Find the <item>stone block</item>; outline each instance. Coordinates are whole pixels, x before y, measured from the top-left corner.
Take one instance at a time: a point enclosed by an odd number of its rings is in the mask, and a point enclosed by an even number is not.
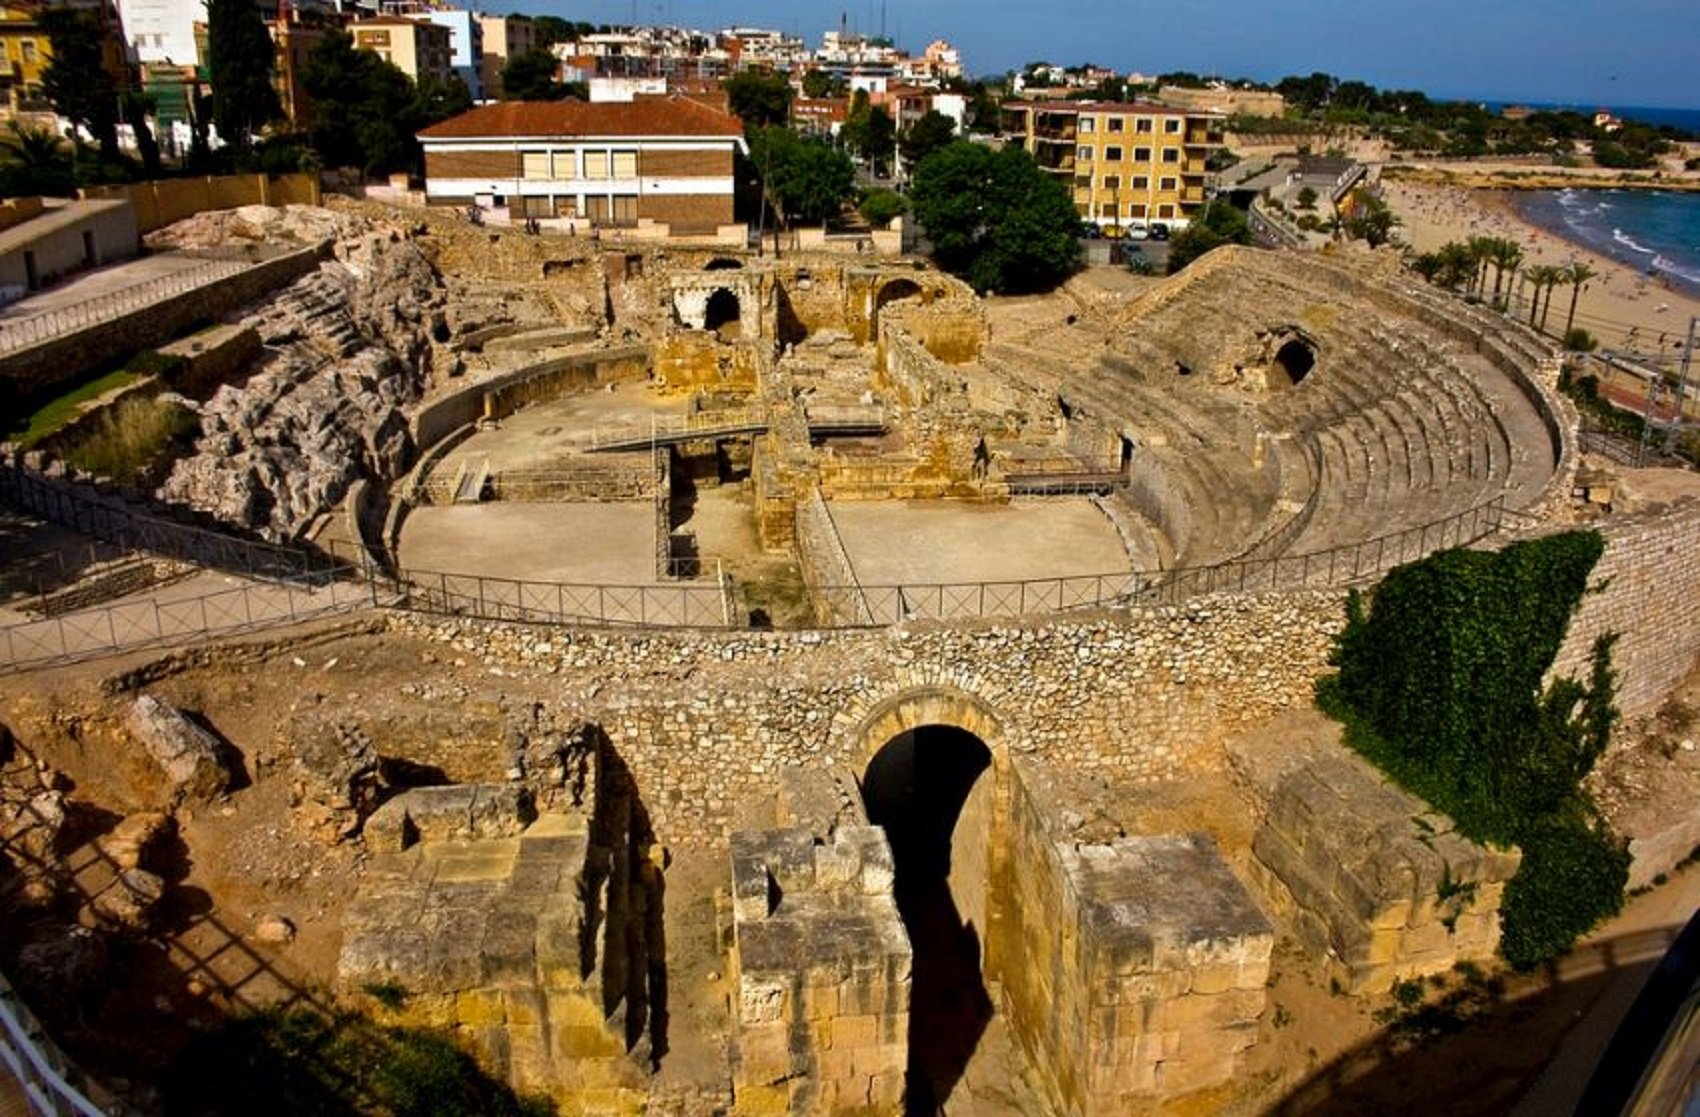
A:
[[[859,1047],[871,1045],[879,1042],[880,1018],[872,1014],[838,1016],[830,1022],[833,1047]]]
[[[456,1017],[459,1024],[469,1028],[489,1028],[499,1026],[506,1022],[506,1000],[501,992],[489,989],[463,990],[456,996]]]
[[[735,1091],[735,1104],[738,1117],[787,1117],[790,1113],[790,1088],[783,1084],[739,1084]]]
[[[1248,1021],[1255,1021],[1263,1011],[1266,1001],[1263,990],[1232,990],[1210,995],[1190,995],[1173,1000],[1163,1006],[1162,1021],[1165,1028],[1184,1032],[1209,1031]]]
[[[144,693],[132,704],[127,722],[130,731],[164,773],[172,786],[174,800],[203,802],[223,794],[231,783],[232,773],[226,761],[226,748],[219,738],[169,703]]]

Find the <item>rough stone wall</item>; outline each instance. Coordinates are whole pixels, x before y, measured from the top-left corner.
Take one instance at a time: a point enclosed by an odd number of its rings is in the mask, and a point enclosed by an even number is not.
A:
[[[733,1078],[738,1115],[819,1114],[871,1115],[899,1113],[903,1099],[911,985],[911,949],[892,895],[894,863],[882,829],[864,826],[841,826],[828,841],[818,841],[812,830],[799,828],[735,833],[732,839],[732,894],[734,929],[731,972],[736,992]]]
[[[1654,711],[1695,666],[1700,645],[1700,501],[1687,504],[1601,525],[1608,545],[1589,582],[1597,590],[1584,596],[1553,665],[1552,676],[1572,675],[1585,680],[1594,640],[1609,631],[1618,635],[1612,662],[1619,676],[1618,706],[1627,717]]]
[[[726,837],[734,804],[770,792],[778,772],[802,766],[859,764],[857,729],[883,702],[909,692],[935,690],[978,700],[1006,717],[1008,749],[1124,779],[1160,781],[1207,761],[1219,737],[1309,700],[1313,678],[1325,669],[1330,640],[1343,621],[1342,597],[1333,592],[1235,598],[1207,596],[1178,607],[1151,607],[1030,622],[951,627],[909,626],[873,631],[620,634],[616,632],[541,630],[397,615],[392,621],[493,665],[528,663],[558,675],[562,714],[599,722],[643,779],[656,830],[669,844],[720,843]]]
[[[467,386],[423,406],[413,416],[410,423],[414,441],[423,453],[458,429],[469,426],[485,416],[487,407],[497,416],[507,415],[527,403],[553,399],[572,391],[618,381],[640,380],[648,375],[649,349],[645,346],[627,346],[611,349],[595,350],[539,362],[477,384]]]
[[[1311,957],[1325,959],[1332,978],[1351,993],[1382,993],[1397,981],[1448,971],[1459,961],[1490,959],[1499,943],[1499,909],[1505,886],[1521,862],[1519,852],[1488,849],[1458,836],[1450,819],[1393,785],[1374,768],[1336,742],[1317,741],[1300,751],[1258,750],[1255,742],[1242,742],[1233,760],[1264,816],[1253,840],[1252,877],[1268,909],[1286,914]]]
[[[887,307],[881,312],[880,329],[882,335],[890,329],[899,328],[917,341],[935,358],[949,365],[967,364],[978,359],[987,333],[983,304],[976,300],[946,300],[922,306]]]
[[[758,362],[753,343],[727,344],[710,332],[694,330],[674,333],[656,343],[653,360],[653,379],[662,392],[713,392],[754,393],[758,385]]]
[[[1236,1074],[1240,1053],[1253,1043],[1264,1004],[1274,932],[1206,837],[1198,836],[1128,836],[1103,844],[1061,842],[1052,832],[1063,804],[1052,802],[1041,767],[1017,761],[1012,766],[1007,859],[998,891],[1005,918],[994,922],[987,963],[1002,986],[1011,1025],[1056,1112],[1108,1117],[1147,1108],[1155,1095],[1171,1096],[1220,1084]]]

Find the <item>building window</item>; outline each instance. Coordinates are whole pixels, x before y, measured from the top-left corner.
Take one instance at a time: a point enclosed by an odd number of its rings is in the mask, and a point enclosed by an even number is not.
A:
[[[1165,148],[1162,153],[1162,161],[1165,163],[1178,163],[1180,152],[1178,148]]]
[[[1080,133],[1087,134],[1094,132],[1094,118],[1090,116],[1081,116],[1078,121],[1078,130]]]
[[[1108,118],[1108,131],[1114,133],[1119,133],[1124,131],[1125,123],[1125,118],[1118,116],[1113,116]]]
[[[1151,161],[1151,153],[1152,149],[1148,147],[1139,147],[1134,149],[1133,161],[1139,163],[1147,163]]]
[[[1090,175],[1078,175],[1075,179],[1075,186],[1077,190],[1090,190],[1092,181]]]
[[[1088,145],[1080,145],[1077,149],[1077,159],[1081,161],[1091,161],[1094,157],[1094,149]]]
[[[522,176],[529,180],[548,180],[551,176],[550,157],[548,152],[538,151],[527,151],[522,153]]]
[[[1174,177],[1163,177],[1158,184],[1161,191],[1172,191],[1176,189],[1177,181]]]
[[[608,179],[608,153],[604,151],[587,151],[584,156],[584,175],[585,179],[600,180]]]
[[[1110,219],[1114,219],[1118,217],[1115,205],[1112,203],[1102,203],[1099,208],[1099,215],[1103,218]]]
[[[1104,176],[1102,188],[1108,190],[1118,190],[1121,184],[1119,175],[1115,175]]]
[[[1153,131],[1153,122],[1151,118],[1147,117],[1141,117],[1136,120],[1136,133],[1149,134]]]
[[[1177,118],[1167,118],[1164,122],[1164,130],[1166,134],[1177,134],[1181,131],[1182,121]]]
[[[1112,162],[1119,162],[1123,160],[1123,149],[1118,146],[1105,147],[1105,160]]]
[[[635,150],[628,151],[616,151],[612,153],[612,179],[635,179],[637,175],[637,154]]]
[[[1135,218],[1145,218],[1147,211],[1147,207],[1145,203],[1131,203],[1129,206],[1129,216]]]
[[[1149,178],[1146,176],[1136,176],[1130,179],[1130,188],[1136,190],[1144,190],[1149,188]]]
[[[558,180],[569,180],[578,178],[577,163],[577,153],[573,151],[555,152],[553,158],[553,177]]]
[[[26,40],[21,43],[22,60],[26,65],[35,64],[37,57],[37,50],[35,42],[31,40]]]
[[[1161,218],[1171,218],[1175,216],[1173,205],[1165,203],[1158,207],[1158,216]]]

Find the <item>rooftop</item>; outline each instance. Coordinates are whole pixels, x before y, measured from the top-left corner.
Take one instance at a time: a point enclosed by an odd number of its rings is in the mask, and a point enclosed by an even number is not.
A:
[[[565,137],[706,136],[740,138],[743,130],[737,118],[683,97],[671,96],[623,103],[589,103],[571,100],[555,102],[502,102],[480,106],[422,130],[418,135],[425,140],[497,137]]]
[[[1041,101],[1011,101],[1004,104],[1006,109],[1033,109],[1038,111],[1072,113],[1112,113],[1125,114],[1195,116],[1212,114],[1149,102],[1124,102],[1069,100],[1045,100]]]

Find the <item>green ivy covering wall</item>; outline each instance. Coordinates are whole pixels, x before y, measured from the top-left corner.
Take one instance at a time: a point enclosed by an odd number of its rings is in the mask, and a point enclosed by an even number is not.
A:
[[[1318,682],[1318,705],[1346,725],[1346,742],[1403,786],[1454,818],[1461,833],[1477,841],[1522,847],[1524,860],[1503,901],[1501,951],[1511,964],[1525,969],[1566,950],[1578,936],[1620,908],[1628,864],[1627,850],[1603,820],[1580,783],[1603,752],[1616,717],[1610,635],[1596,642],[1589,680],[1561,679],[1542,685],[1605,544],[1597,532],[1572,532],[1515,544],[1497,552],[1445,551],[1392,571],[1366,603],[1354,592],[1331,660],[1340,670]]]

